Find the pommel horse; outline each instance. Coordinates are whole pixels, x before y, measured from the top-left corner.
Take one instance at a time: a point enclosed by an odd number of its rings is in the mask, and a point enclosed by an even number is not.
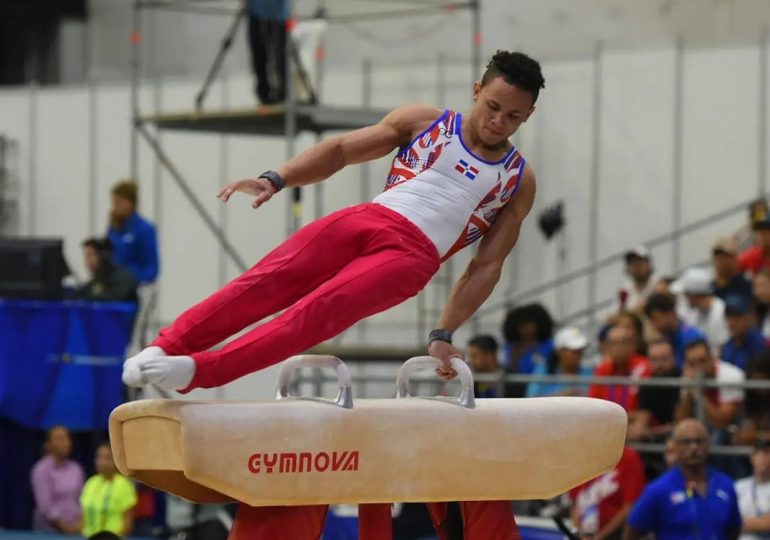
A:
[[[609,401],[576,397],[474,400],[472,374],[463,360],[454,358],[451,365],[459,374],[462,389],[458,397],[419,398],[409,395],[409,378],[416,370],[437,368],[441,361],[428,356],[411,358],[397,372],[395,399],[353,399],[350,375],[344,363],[336,357],[304,355],[290,358],[281,367],[275,400],[237,402],[154,399],[122,404],[111,413],[109,429],[118,471],[143,483],[197,503],[238,501],[253,507],[405,502],[482,501],[552,498],[612,468],[621,457],[628,421],[623,408]],[[288,388],[293,370],[306,366],[335,368],[339,379],[339,394],[335,400],[291,396]]]

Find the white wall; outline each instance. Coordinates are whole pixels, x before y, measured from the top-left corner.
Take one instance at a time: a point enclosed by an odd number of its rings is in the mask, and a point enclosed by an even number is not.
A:
[[[483,0],[480,4],[481,44],[485,57],[499,48],[520,48],[543,60],[589,57],[598,39],[616,48],[635,49],[665,46],[673,35],[681,35],[689,42],[701,46],[731,46],[755,43],[762,29],[770,25],[770,11],[765,0],[693,1],[648,0],[643,2],[619,2],[615,0],[548,0]],[[329,61],[340,67],[365,57],[421,61],[443,51],[454,59],[468,61],[471,55],[471,11],[463,9],[447,10],[434,0],[382,0],[378,2],[355,0],[297,0],[292,2],[294,14],[301,18],[311,17],[320,5],[333,17],[367,14],[380,14],[361,20],[334,21],[326,46]],[[144,9],[140,18],[146,75],[203,77],[232,19],[232,14],[213,15],[206,8],[235,9],[241,0],[217,0],[189,3],[181,9]],[[133,17],[131,0],[88,0],[88,22],[66,21],[60,42],[62,53],[64,81],[73,81],[87,72],[97,80],[121,80],[129,77],[131,53],[128,47]],[[233,66],[246,66],[248,61],[244,30],[242,26],[228,61]],[[406,16],[403,11],[430,7],[435,8]],[[387,16],[400,11],[401,17]]]
[[[105,229],[110,184],[129,173],[129,92],[126,83],[106,86],[0,90],[0,132],[19,141],[23,233],[65,236],[68,259],[83,276],[79,241]],[[598,256],[602,258],[671,230],[673,181],[674,47],[650,51],[608,52],[602,58],[601,132],[599,154]],[[589,263],[590,182],[592,177],[593,91],[594,63],[589,60],[544,63],[547,88],[542,92],[536,113],[514,138],[540,178],[533,216],[526,223],[520,242],[490,303],[502,301],[508,288],[518,293]],[[759,153],[758,142],[758,47],[716,50],[687,50],[684,59],[684,90],[681,219],[685,224],[757,194]],[[166,132],[161,136],[166,151],[247,263],[258,259],[284,238],[288,208],[282,196],[256,212],[251,210],[244,196],[224,206],[215,199],[216,190],[225,182],[277,166],[286,156],[282,139]],[[141,211],[158,223],[162,256],[160,315],[166,322],[237,273],[170,176],[159,167],[148,146],[140,143]],[[413,66],[375,64],[373,105],[387,107],[408,101],[437,102],[435,65],[416,71]],[[344,342],[416,343],[414,301],[373,318],[367,333],[351,332]],[[165,79],[145,84],[141,94],[143,110],[189,110],[199,83]],[[568,257],[564,265],[558,263],[555,242],[545,243],[536,227],[536,213],[560,199],[566,201]],[[361,166],[347,169],[323,185],[323,205],[325,213],[362,200]],[[323,90],[325,102],[354,105],[361,102],[361,74],[354,69],[329,71]],[[706,258],[712,238],[732,230],[745,219],[742,213],[684,239],[680,259],[684,265]],[[211,106],[248,106],[253,103],[250,77],[240,74],[214,86],[209,99]],[[469,67],[459,63],[447,69],[446,106],[463,109],[468,107]],[[562,290],[565,314],[588,305],[585,278]],[[618,264],[600,272],[598,300],[613,296],[622,270]],[[371,166],[370,194],[376,194],[389,163],[385,158]],[[672,272],[670,245],[655,250],[656,266],[664,273]],[[497,312],[483,319],[483,329],[497,332],[503,314]],[[316,189],[306,189],[305,221],[313,217]],[[454,272],[459,275],[471,252],[457,255]],[[542,297],[552,308],[558,307],[553,291]],[[314,141],[306,134],[297,140],[300,150]]]

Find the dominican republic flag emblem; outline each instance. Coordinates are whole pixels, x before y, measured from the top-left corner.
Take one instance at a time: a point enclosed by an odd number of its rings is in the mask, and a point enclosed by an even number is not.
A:
[[[460,159],[458,163],[455,165],[455,169],[462,174],[471,180],[474,180],[477,175],[480,171],[475,167],[471,166],[464,160]]]

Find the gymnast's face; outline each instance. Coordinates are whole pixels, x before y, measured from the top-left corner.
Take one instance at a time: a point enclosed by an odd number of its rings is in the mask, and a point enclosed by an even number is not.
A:
[[[529,117],[535,110],[531,94],[515,85],[507,83],[503,77],[497,76],[483,86],[478,82],[474,83],[473,96],[475,104],[470,115],[470,121],[477,136],[485,146],[494,147],[505,143]]]

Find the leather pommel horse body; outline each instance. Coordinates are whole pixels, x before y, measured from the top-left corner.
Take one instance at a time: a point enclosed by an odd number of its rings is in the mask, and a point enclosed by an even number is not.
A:
[[[417,398],[408,396],[408,379],[413,370],[436,367],[438,361],[429,357],[413,358],[402,366],[397,377],[398,399],[360,399],[353,403],[349,375],[343,363],[334,357],[299,356],[286,361],[281,372],[276,401],[225,402],[219,401],[147,400],[123,404],[112,412],[109,429],[116,463],[120,472],[144,483],[195,502],[241,501],[251,506],[287,506],[322,504],[544,499],[558,495],[612,468],[621,456],[626,434],[626,412],[613,402],[585,398],[474,399],[471,372],[459,358],[453,363],[461,378],[462,392],[459,398]],[[287,386],[292,369],[304,365],[336,367],[340,380],[340,393],[336,401],[290,397]]]

